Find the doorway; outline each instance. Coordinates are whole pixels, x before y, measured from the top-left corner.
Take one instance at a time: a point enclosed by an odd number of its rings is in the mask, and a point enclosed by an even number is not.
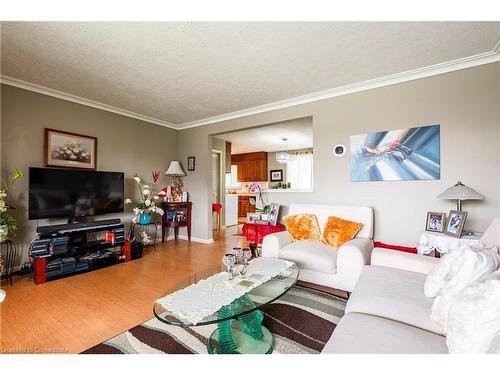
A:
[[[212,170],[212,192],[211,196],[212,200],[211,203],[221,202],[222,196],[222,182],[221,184],[222,176],[222,152],[217,150],[212,150],[211,166]],[[217,223],[216,216],[212,214],[212,229],[216,229]]]

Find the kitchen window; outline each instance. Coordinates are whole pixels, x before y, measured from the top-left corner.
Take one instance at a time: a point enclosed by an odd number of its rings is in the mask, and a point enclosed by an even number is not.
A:
[[[287,178],[290,184],[291,189],[313,189],[313,152],[299,152],[297,153],[292,153],[291,157],[291,161],[287,165]]]
[[[225,185],[226,189],[240,189],[241,187],[241,183],[237,181],[237,165],[231,165],[231,173],[226,173],[225,178]]]

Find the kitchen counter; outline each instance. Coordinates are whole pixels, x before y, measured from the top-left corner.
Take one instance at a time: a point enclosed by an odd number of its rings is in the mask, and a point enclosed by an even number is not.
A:
[[[226,193],[227,196],[248,196],[255,197],[256,195],[256,193]]]

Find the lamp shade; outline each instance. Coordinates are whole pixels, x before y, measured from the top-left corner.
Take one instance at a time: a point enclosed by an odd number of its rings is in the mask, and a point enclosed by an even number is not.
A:
[[[185,176],[186,175],[181,166],[180,165],[179,161],[173,160],[175,161],[171,161],[168,169],[165,173],[165,175],[173,177]]]
[[[485,198],[483,196],[473,189],[463,184],[460,181],[456,184],[448,188],[436,198],[440,199],[444,199],[465,200],[480,200]]]

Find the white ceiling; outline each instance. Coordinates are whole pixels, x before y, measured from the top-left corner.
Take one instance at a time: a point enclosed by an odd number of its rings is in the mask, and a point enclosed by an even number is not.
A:
[[[1,22],[1,71],[3,75],[157,119],[161,122],[182,127],[203,119],[249,108],[447,62],[493,51],[500,37],[500,22],[326,22],[210,23],[188,22],[181,23],[127,22]]]
[[[311,116],[303,118],[280,122],[264,126],[221,134],[215,137],[231,142],[231,153],[235,154],[262,151],[272,152],[286,150],[295,150],[313,147],[313,125]],[[288,138],[286,142],[281,139],[284,137]]]

